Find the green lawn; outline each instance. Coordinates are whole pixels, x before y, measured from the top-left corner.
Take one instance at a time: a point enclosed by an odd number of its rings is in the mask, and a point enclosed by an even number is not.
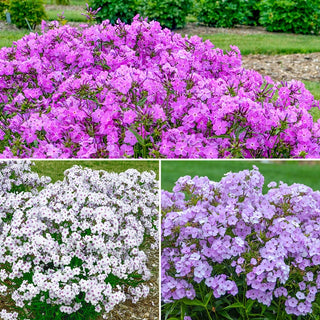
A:
[[[267,189],[267,184],[272,181],[278,182],[282,181],[290,185],[294,183],[302,183],[311,187],[315,190],[320,190],[320,162],[318,163],[303,161],[275,161],[271,162],[259,161],[233,160],[198,161],[176,161],[161,160],[161,188],[165,190],[171,191],[178,178],[182,176],[189,175],[192,177],[197,176],[206,176],[215,181],[220,181],[224,174],[231,171],[236,172],[246,169],[252,169],[252,165],[256,165],[265,178],[264,193]]]
[[[37,172],[40,176],[44,175],[52,178],[52,182],[59,180],[63,180],[64,174],[63,174],[66,169],[70,168],[74,165],[79,165],[93,169],[98,170],[103,170],[111,172],[122,172],[128,169],[133,168],[140,172],[153,170],[157,175],[157,179],[159,179],[159,161],[155,160],[144,160],[140,161],[134,160],[122,160],[118,161],[114,160],[71,160],[73,161],[65,160],[58,161],[56,160],[34,160],[35,166],[32,167],[34,172]]]
[[[304,83],[306,88],[313,94],[315,99],[320,100],[320,82],[316,82],[308,81],[304,80],[303,83]]]
[[[14,31],[10,31],[0,32],[0,48],[3,47],[10,47],[14,41],[21,39],[23,36],[29,33],[29,30],[25,29],[20,29],[22,30]]]
[[[224,50],[230,49],[230,45],[236,45],[240,50],[242,55],[255,54],[282,54],[305,53],[320,52],[320,36],[287,34],[283,33],[257,34],[232,34],[222,33],[224,34],[202,35],[203,39],[209,39],[215,46]]]
[[[71,10],[67,9],[63,10],[64,13],[63,14],[64,16],[67,21],[78,22],[86,22],[87,20],[85,16],[80,13],[84,13],[85,11],[84,9],[79,7],[79,10],[69,9]],[[48,18],[49,21],[57,20],[58,15],[62,15],[62,11],[61,10],[53,9],[47,9],[46,11]]]

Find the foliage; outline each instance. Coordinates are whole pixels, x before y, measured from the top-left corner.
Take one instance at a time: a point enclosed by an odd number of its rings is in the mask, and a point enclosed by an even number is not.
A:
[[[279,186],[274,182],[269,183],[267,195],[262,193],[264,178],[259,172],[257,167],[250,171],[245,170],[238,173],[228,173],[219,182],[211,181],[206,177],[194,177],[186,176],[178,179],[172,193],[166,191],[162,191],[162,294],[165,318],[198,319],[262,319],[266,320],[283,319],[290,320],[300,316],[304,319],[318,319],[320,279],[320,257],[318,248],[320,244],[320,233],[319,216],[320,192],[301,184],[288,185],[280,182]]]
[[[255,26],[259,25],[260,11],[260,4],[261,0],[242,0],[241,9],[242,10],[243,10],[244,15],[242,23],[246,25],[251,25]]]
[[[112,23],[110,24],[115,24],[118,19],[119,19],[123,22],[127,23],[131,22],[133,18],[138,12],[138,7],[141,0],[90,0],[89,7],[95,10],[101,8],[97,15],[97,20],[101,22],[102,21],[107,19]]]
[[[196,36],[189,38],[162,28],[157,21],[148,22],[136,17],[131,25],[120,22],[114,26],[105,20],[101,25],[85,26],[74,28],[67,25],[61,27],[55,22],[43,25],[44,35],[31,34],[16,42],[14,47],[0,49],[0,152],[3,157],[66,158],[124,158],[128,157],[151,158],[250,158],[273,157],[279,158],[298,157],[320,158],[320,122],[313,123],[309,110],[320,106],[300,81],[276,83],[252,70],[246,70],[241,67],[241,56],[238,48],[233,46],[225,53],[220,49],[215,49],[213,44]]]
[[[9,7],[9,0],[0,0],[0,19],[5,19],[5,12]]]
[[[33,30],[39,24],[40,24],[43,19],[46,19],[46,16],[43,3],[43,0],[11,0],[9,10],[11,17],[12,22],[19,28],[28,28],[28,23]]]
[[[17,313],[13,313],[9,318],[5,310],[0,311],[1,319],[58,319],[82,320],[95,319],[102,313],[108,313],[118,304],[128,299],[135,303],[142,297],[147,297],[149,290],[146,282],[152,274],[147,266],[148,257],[144,251],[158,246],[157,222],[158,218],[158,200],[157,183],[154,172],[142,172],[132,169],[117,174],[74,166],[64,172],[64,180],[49,185],[49,179],[30,172],[30,163],[22,162],[0,162],[0,171],[1,186],[0,195],[0,295],[10,295],[16,306]]]
[[[186,21],[186,17],[192,8],[193,0],[143,0],[142,14],[144,17],[148,17],[148,20],[155,20],[159,22],[162,27],[166,27],[170,29],[184,28]]]
[[[200,9],[198,17],[198,20],[209,26],[216,27],[224,27],[229,28],[234,26],[239,23],[244,19],[244,15],[242,11],[242,0],[219,0],[215,1],[209,0],[200,0],[200,6],[199,4]]]
[[[55,0],[57,5],[70,5],[70,0]]]
[[[274,31],[289,32],[307,34],[318,34],[320,27],[320,3],[316,0],[261,0],[261,17],[259,21],[269,31]]]

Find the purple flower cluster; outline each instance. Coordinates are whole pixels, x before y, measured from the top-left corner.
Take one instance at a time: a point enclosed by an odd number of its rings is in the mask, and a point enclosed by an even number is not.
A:
[[[151,273],[147,266],[148,258],[143,248],[158,247],[158,185],[153,172],[144,172],[140,174],[137,170],[131,169],[119,174],[100,171],[75,166],[66,171],[64,180],[51,184],[47,184],[42,190],[33,192],[7,193],[0,194],[0,293],[6,295],[10,294],[17,307],[26,310],[33,301],[40,301],[44,304],[58,306],[61,312],[67,314],[75,313],[90,305],[94,307],[95,312],[106,314],[118,304],[128,299],[135,303],[143,296],[147,296],[149,292],[146,282],[150,277]],[[15,164],[1,162],[1,166],[12,168]],[[1,311],[1,315],[11,319],[6,311]],[[150,239],[149,244],[144,243],[147,235]],[[22,170],[29,164],[22,163]]]
[[[198,178],[182,177],[177,181],[172,193],[163,190],[162,197],[163,220],[162,225],[162,295],[165,302],[185,298],[194,299],[196,294],[195,287],[196,283],[204,282],[206,286],[212,289],[214,297],[218,298],[226,294],[236,295],[241,289],[236,283],[236,278],[242,278],[247,284],[246,297],[268,306],[276,299],[283,299],[287,314],[304,315],[312,312],[312,305],[320,289],[320,192],[301,184],[293,184],[292,186],[282,183],[277,187],[275,183],[268,184],[269,190],[266,194],[262,193],[264,178],[259,172],[257,167],[250,171],[246,170],[236,173],[229,173],[218,182],[211,181],[206,177]],[[185,193],[192,195],[186,199]]]
[[[241,68],[241,54],[236,46],[224,54],[222,49],[215,49],[213,44],[196,36],[185,37],[162,28],[158,22],[153,21],[149,23],[136,17],[130,25],[119,22],[113,26],[108,21],[92,26],[83,25],[78,28],[60,25],[56,22],[49,24],[43,23],[43,35],[31,33],[15,43],[13,47],[0,49],[0,157],[69,158],[94,158],[151,157],[160,158],[291,157],[320,157],[320,122],[314,123],[308,109],[320,106],[300,82],[276,83],[254,71]]]

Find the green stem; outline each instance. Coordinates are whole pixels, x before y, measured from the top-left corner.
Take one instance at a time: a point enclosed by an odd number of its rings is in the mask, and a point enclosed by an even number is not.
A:
[[[209,310],[206,308],[205,308],[207,313],[210,320],[212,320],[211,316],[210,315]],[[218,320],[218,317],[215,313],[216,320]]]
[[[280,304],[282,299],[280,299],[280,301],[278,303],[278,307],[276,320],[278,320],[278,319],[280,312]]]

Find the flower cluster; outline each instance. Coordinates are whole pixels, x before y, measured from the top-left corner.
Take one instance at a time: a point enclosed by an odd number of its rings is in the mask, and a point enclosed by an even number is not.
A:
[[[30,160],[26,160],[22,161],[16,160],[18,161],[6,161],[0,163],[0,195],[4,195],[8,196],[7,193],[12,193],[18,191],[19,187],[25,191],[29,190],[32,193],[37,193],[39,187],[43,187],[50,183],[51,179],[45,176],[40,177],[35,173],[31,171],[31,166],[32,164]]]
[[[165,302],[187,298],[193,300],[196,296],[195,286],[199,283],[203,283],[213,291],[213,296],[217,299],[227,294],[235,296],[241,289],[238,284],[246,283],[245,296],[269,307],[274,300],[282,299],[287,314],[304,315],[312,313],[312,305],[320,289],[320,192],[301,184],[293,184],[292,186],[282,183],[277,187],[275,182],[268,184],[269,190],[266,194],[261,193],[264,179],[255,166],[251,171],[247,170],[237,173],[229,173],[218,182],[211,181],[206,177],[192,179],[188,176],[179,178],[172,192],[162,191],[162,206],[163,210],[162,233],[163,248],[162,253],[162,295]],[[190,193],[190,198],[185,198],[185,192]]]
[[[119,22],[113,26],[107,20],[95,26],[81,25],[78,29],[67,25],[59,26],[58,22],[43,23],[43,35],[32,33],[14,43],[13,47],[0,49],[0,157],[67,158],[112,158],[133,157],[178,158],[271,157],[309,157],[318,158],[320,154],[320,122],[314,123],[308,111],[319,104],[301,82],[275,83],[269,78],[241,67],[241,55],[237,47],[232,46],[228,52],[215,48],[213,44],[196,36],[187,38],[163,28],[155,21],[148,22],[136,16],[131,25]]]
[[[131,169],[119,174],[74,166],[66,171],[64,180],[46,186],[34,194],[24,192],[24,201],[11,201],[6,206],[6,210],[12,212],[11,219],[1,219],[0,248],[0,285],[2,294],[10,294],[16,305],[22,312],[27,309],[34,315],[34,306],[44,304],[51,307],[52,315],[63,314],[84,313],[91,309],[95,314],[107,313],[121,302],[130,299],[135,303],[143,296],[148,296],[149,288],[145,283],[150,277],[151,273],[147,266],[148,257],[144,250],[158,246],[158,200],[157,183],[154,172],[144,172],[140,174],[137,170]],[[28,318],[31,314],[26,314],[21,319]],[[19,193],[12,193],[20,200]],[[0,196],[1,201],[7,196]]]

